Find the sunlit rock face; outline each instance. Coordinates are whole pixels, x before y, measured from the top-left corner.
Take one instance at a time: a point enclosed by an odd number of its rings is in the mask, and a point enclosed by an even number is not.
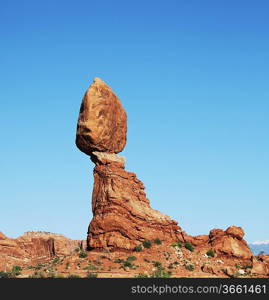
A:
[[[79,149],[91,157],[91,160],[95,163],[94,174],[94,186],[92,196],[92,204],[93,218],[89,226],[88,231],[87,242],[88,248],[128,249],[132,249],[142,241],[157,238],[167,241],[173,241],[182,240],[181,230],[177,223],[165,215],[156,210],[152,209],[144,191],[144,186],[134,173],[125,171],[125,159],[117,154],[123,150],[126,144],[127,124],[127,117],[124,109],[120,101],[109,86],[100,79],[95,78],[93,83],[86,92],[83,99],[79,115],[77,127],[76,144]]]

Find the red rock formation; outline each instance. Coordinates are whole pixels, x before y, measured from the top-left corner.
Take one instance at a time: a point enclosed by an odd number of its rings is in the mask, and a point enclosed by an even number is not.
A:
[[[77,146],[80,150],[89,155],[94,151],[102,151],[116,153],[122,151],[126,144],[127,118],[126,114],[119,100],[110,87],[105,84],[101,79],[95,78],[93,83],[86,92],[82,102],[77,126],[76,143]]]
[[[200,246],[207,245],[207,244],[209,241],[209,236],[207,235],[205,235],[191,236],[184,233],[183,234],[184,240],[185,242],[189,242],[194,246]]]
[[[182,241],[189,242],[198,247],[213,248],[217,254],[243,259],[249,259],[254,257],[243,238],[244,232],[241,227],[231,226],[225,231],[218,229],[211,230],[209,236],[204,235],[193,237],[186,234],[176,223],[167,216],[151,208],[145,193],[143,183],[137,179],[135,174],[124,170],[125,159],[117,155],[124,148],[126,141],[126,114],[119,100],[110,88],[99,79],[94,79],[94,82],[86,92],[81,106],[77,129],[76,143],[79,149],[89,155],[95,164],[94,173],[94,185],[92,197],[92,204],[93,218],[88,229],[87,244],[88,248],[121,249],[132,249],[144,240],[152,240],[158,238],[166,242]]]
[[[158,211],[151,208],[145,193],[143,183],[137,178],[135,174],[124,170],[123,159],[116,155],[106,154],[105,163],[102,154],[102,159],[98,160],[96,152],[95,160],[96,166],[94,170],[94,186],[92,200],[93,218],[89,226],[88,233],[88,244],[89,248],[113,248],[132,249],[144,240],[152,240],[156,238],[171,242],[182,239],[180,234],[181,230],[177,223]]]
[[[242,240],[244,236],[244,230],[240,227],[235,226],[231,226],[227,228],[225,232],[226,232],[226,234],[238,239],[238,240]]]
[[[0,233],[0,270],[10,269],[11,266],[16,265],[32,265],[50,260],[56,256],[70,255],[74,250],[74,249],[79,247],[80,241],[71,240],[61,235],[54,234],[50,233],[36,232],[27,232],[22,236],[15,239],[8,238],[4,234]]]
[[[89,248],[115,248],[132,249],[139,243],[144,240],[158,238],[169,241],[174,241],[182,239],[177,223],[158,211],[151,209],[149,202],[144,191],[143,183],[137,179],[135,174],[124,170],[125,159],[115,154],[122,151],[126,143],[126,133],[127,131],[126,114],[119,100],[109,87],[101,79],[95,78],[93,83],[87,91],[82,102],[77,128],[76,143],[77,147],[82,151],[91,156],[92,161],[96,164],[94,171],[94,186],[92,200],[93,219],[89,225],[87,243]]]
[[[253,266],[251,270],[251,274],[260,275],[269,275],[269,265],[268,265],[265,263],[261,261],[256,261],[258,260],[254,259],[253,264]]]
[[[245,259],[252,259],[253,255],[246,242],[243,240],[244,232],[241,227],[231,226],[225,231],[219,229],[215,229],[211,230],[209,234],[209,239],[210,237],[209,243],[211,246],[217,253],[229,256],[234,257]]]

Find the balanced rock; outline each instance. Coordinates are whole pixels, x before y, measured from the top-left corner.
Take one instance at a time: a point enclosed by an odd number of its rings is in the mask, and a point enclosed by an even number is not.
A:
[[[93,151],[116,153],[121,152],[124,148],[126,143],[127,125],[127,117],[124,109],[122,106],[120,101],[109,86],[100,79],[95,77],[93,84],[89,87],[84,96],[81,106],[77,125],[76,144],[80,150],[88,155],[91,155]]]
[[[93,218],[88,228],[87,245],[89,249],[93,248],[114,249],[132,249],[145,240],[150,240],[158,238],[167,241],[177,241],[183,238],[180,228],[177,223],[158,211],[151,208],[148,200],[144,191],[144,186],[142,182],[138,180],[135,174],[124,170],[125,164],[125,159],[116,153],[122,151],[126,143],[127,123],[127,119],[126,114],[119,100],[113,92],[102,80],[95,78],[93,83],[87,91],[84,97],[81,107],[77,127],[76,144],[79,149],[89,155],[95,164],[94,173],[94,186],[92,196],[92,204]]]

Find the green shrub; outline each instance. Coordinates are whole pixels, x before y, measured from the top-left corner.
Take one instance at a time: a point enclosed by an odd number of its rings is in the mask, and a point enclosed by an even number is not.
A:
[[[159,269],[163,269],[161,270],[165,269],[163,268],[161,262],[157,261],[153,261],[153,265]]]
[[[133,268],[134,265],[129,261],[128,262],[127,260],[123,262],[123,267],[126,267]]]
[[[152,244],[151,241],[147,240],[143,241],[143,244],[144,248],[151,248]]]
[[[185,266],[186,269],[190,271],[193,271],[194,269],[194,265],[193,264],[189,264]]]
[[[57,257],[51,262],[54,264],[56,264],[60,262],[60,258],[58,257]]]
[[[185,244],[185,248],[192,252],[194,251],[194,247],[193,246],[190,242],[186,242]]]
[[[159,269],[153,273],[148,277],[153,278],[170,278],[172,273],[170,272],[166,272],[163,270]]]
[[[94,273],[91,272],[87,273],[86,279],[87,278],[97,278],[98,277],[97,273]]]
[[[147,277],[154,278],[167,278],[171,277],[171,272],[166,272],[165,273],[164,268],[161,263],[162,262],[157,261],[153,261],[154,266],[157,267],[157,270]]]
[[[162,242],[159,238],[155,238],[157,239],[154,239],[154,243],[157,245],[163,244],[162,243]]]
[[[239,264],[235,264],[236,269],[242,269],[242,266]]]
[[[82,250],[81,252],[80,250],[79,257],[80,258],[86,258],[87,257],[87,253],[86,252]]]
[[[137,252],[141,252],[142,250],[142,246],[141,245],[137,245],[134,250]]]
[[[95,266],[91,264],[90,264],[82,269],[87,270],[96,270],[99,269]]]
[[[129,256],[128,258],[127,256],[127,261],[131,262],[137,259],[135,256]]]
[[[21,274],[21,272],[22,268],[20,266],[14,265],[12,269],[12,273],[16,276]]]
[[[173,247],[177,247],[181,248],[182,247],[182,243],[180,242],[176,242],[170,245]]]
[[[215,251],[213,249],[209,249],[211,250],[208,250],[206,254],[208,255],[206,256],[213,257],[215,256]]]
[[[114,262],[117,263],[122,263],[124,260],[117,258],[117,260],[116,258]]]

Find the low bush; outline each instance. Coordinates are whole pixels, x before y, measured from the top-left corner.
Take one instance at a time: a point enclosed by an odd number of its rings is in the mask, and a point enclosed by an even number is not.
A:
[[[157,239],[154,239],[154,243],[157,245],[163,244],[162,243],[162,242],[159,238],[155,238]]]
[[[177,247],[181,248],[182,247],[182,243],[180,242],[176,242],[170,245],[173,247]]]
[[[152,245],[151,241],[147,240],[143,241],[143,247],[146,248],[151,248]]]
[[[133,268],[134,266],[131,262],[126,260],[126,261],[123,262],[123,267],[126,267]]]
[[[86,258],[87,257],[87,253],[86,252],[82,250],[81,252],[80,250],[79,257],[80,258]]]
[[[160,269],[164,270],[163,269],[161,262],[157,261],[153,261],[153,265],[159,269]]]
[[[131,262],[137,259],[135,256],[129,256],[128,258],[127,256],[127,261]]]
[[[194,247],[193,246],[190,242],[186,242],[185,244],[185,248],[192,252],[194,251]]]
[[[142,250],[142,246],[140,245],[138,245],[133,249],[137,252],[141,252]]]
[[[208,255],[206,256],[213,257],[215,256],[215,251],[213,249],[209,249],[211,250],[208,250],[206,254]]]
[[[82,269],[87,270],[96,270],[99,269],[95,266],[91,264],[90,264]]]
[[[194,269],[194,265],[193,264],[189,264],[185,266],[186,269],[190,271],[193,271]]]
[[[152,278],[170,278],[172,273],[170,272],[165,272],[164,270],[158,269],[158,270],[152,273],[149,277]]]
[[[22,268],[20,266],[14,265],[12,269],[12,273],[16,276],[20,275],[21,273]]]

